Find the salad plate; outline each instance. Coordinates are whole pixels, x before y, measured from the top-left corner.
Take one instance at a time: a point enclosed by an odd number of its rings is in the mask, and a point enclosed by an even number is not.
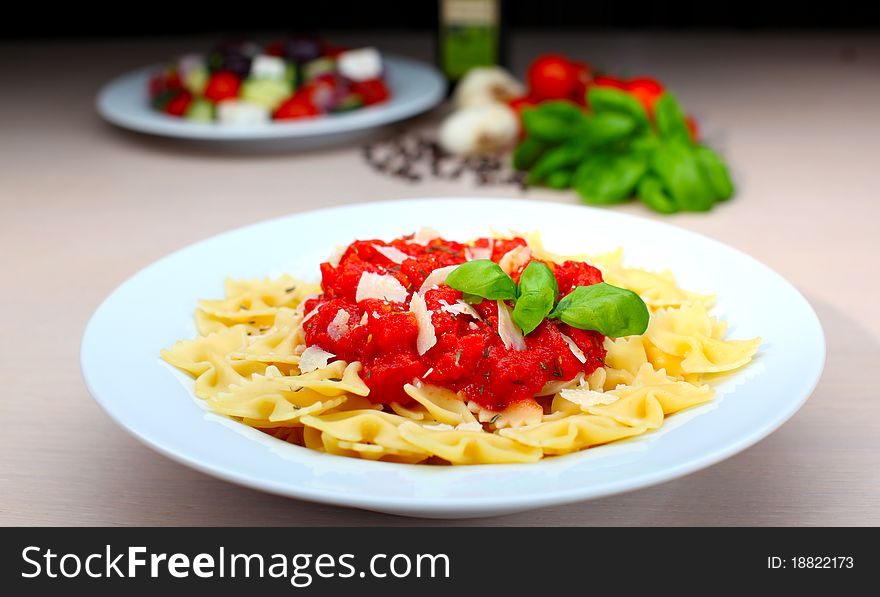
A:
[[[760,262],[720,242],[666,224],[606,210],[517,199],[458,199],[394,201],[353,205],[297,214],[233,230],[197,243],[160,260],[127,280],[102,303],[87,326],[81,346],[81,370],[90,393],[113,420],[152,449],[188,466],[233,483],[299,499],[410,516],[453,518],[497,515],[574,502],[647,487],[705,468],[755,444],[789,419],[812,393],[824,367],[825,345],[822,329],[811,306],[789,282]],[[465,240],[485,235],[492,230],[541,231],[547,250],[563,254],[599,254],[623,247],[627,263],[653,271],[671,269],[684,289],[717,296],[717,312],[737,337],[762,337],[761,347],[750,366],[715,381],[716,397],[709,402],[669,416],[661,429],[584,451],[522,464],[434,466],[346,458],[293,445],[210,411],[192,392],[192,382],[159,359],[160,351],[180,339],[194,336],[193,307],[199,298],[222,295],[224,278],[260,278],[288,273],[311,283],[319,279],[318,268],[336,249],[358,239],[397,238],[427,225],[438,230],[444,237]]]
[[[365,136],[375,129],[412,117],[431,109],[441,102],[445,94],[446,85],[441,73],[431,66],[419,61],[392,55],[383,55],[386,81],[392,95],[386,102],[354,111],[291,121],[273,121],[255,124],[225,125],[197,122],[171,116],[155,110],[150,106],[147,91],[151,75],[160,69],[162,65],[152,65],[123,75],[111,81],[100,90],[96,102],[97,111],[107,121],[122,128],[142,133],[188,140],[233,143],[284,141],[303,148],[351,141]]]

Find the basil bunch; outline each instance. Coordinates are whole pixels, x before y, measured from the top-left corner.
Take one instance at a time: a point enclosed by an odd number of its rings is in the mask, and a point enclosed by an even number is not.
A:
[[[636,293],[604,283],[577,287],[557,303],[558,285],[551,269],[540,261],[531,261],[523,271],[518,284],[493,261],[485,259],[467,262],[459,266],[448,275],[445,284],[465,294],[491,300],[511,300],[515,302],[512,318],[525,334],[531,333],[545,318],[558,319],[575,328],[586,330],[594,330],[611,337],[617,337],[642,334],[647,328],[650,315],[645,304]]]
[[[640,101],[630,94],[614,88],[592,87],[586,94],[591,114],[567,101],[549,101],[522,112],[526,136],[513,153],[514,168],[528,171],[527,183],[559,189],[574,188],[586,203],[604,205],[620,203],[636,196],[644,203],[658,212],[667,214],[682,211],[707,211],[716,203],[730,198],[735,190],[724,161],[711,149],[692,140],[684,114],[675,98],[666,91],[655,103],[653,125]]]

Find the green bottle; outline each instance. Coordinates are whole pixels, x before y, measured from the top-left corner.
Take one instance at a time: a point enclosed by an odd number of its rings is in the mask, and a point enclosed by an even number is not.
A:
[[[439,0],[439,28],[437,42],[437,59],[440,70],[444,73],[450,83],[450,89],[474,66],[506,65],[506,37],[504,29],[504,9],[502,0]]]

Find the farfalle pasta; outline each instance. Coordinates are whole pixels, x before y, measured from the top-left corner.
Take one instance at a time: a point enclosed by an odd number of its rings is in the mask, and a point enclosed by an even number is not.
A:
[[[433,230],[426,230],[391,241],[355,241],[321,266],[321,284],[311,284],[289,277],[226,281],[224,298],[199,301],[195,313],[198,338],[180,341],[160,354],[165,361],[195,378],[195,394],[213,410],[283,441],[334,455],[404,464],[483,464],[528,463],[634,437],[660,428],[669,415],[713,400],[713,377],[748,365],[758,351],[760,339],[727,339],[726,323],[710,314],[715,297],[680,288],[669,271],[653,272],[624,265],[622,251],[565,258],[545,250],[539,235],[498,235],[463,243],[446,240]],[[461,290],[463,284],[474,284],[476,294]],[[535,288],[535,279],[552,286]]]

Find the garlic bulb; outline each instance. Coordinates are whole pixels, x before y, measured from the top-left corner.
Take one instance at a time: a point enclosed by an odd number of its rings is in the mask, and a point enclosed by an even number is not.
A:
[[[524,91],[522,84],[503,68],[495,66],[496,67],[477,67],[470,70],[459,83],[455,91],[454,104],[457,108],[462,108],[496,102],[505,103],[514,98],[523,95]]]
[[[450,114],[439,127],[439,142],[443,149],[452,154],[468,154],[491,153],[505,149],[514,144],[519,132],[519,123],[516,113],[506,105],[496,102],[459,109]]]

